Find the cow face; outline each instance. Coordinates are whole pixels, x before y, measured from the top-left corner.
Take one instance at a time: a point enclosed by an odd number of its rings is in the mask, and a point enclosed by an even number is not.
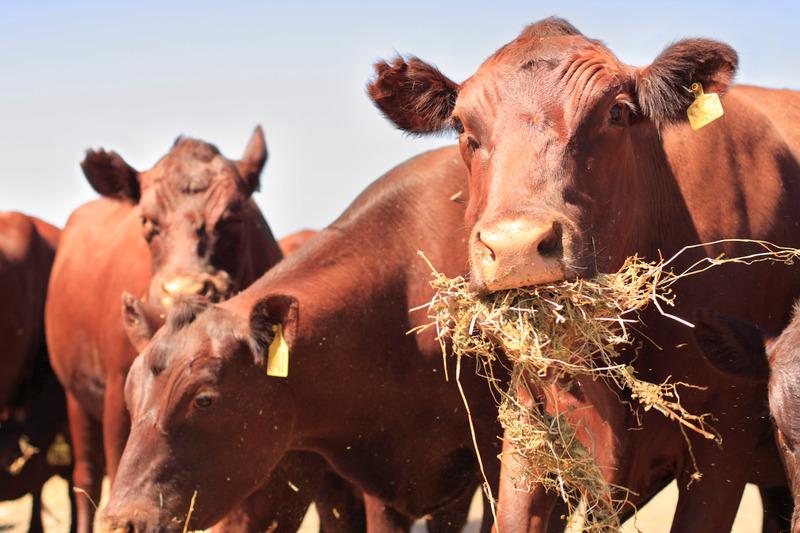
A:
[[[262,128],[257,127],[241,160],[231,161],[222,156],[216,147],[202,141],[179,137],[170,151],[151,170],[139,172],[132,168],[116,152],[89,151],[81,165],[90,184],[102,195],[138,204],[142,233],[151,253],[153,274],[149,290],[149,300],[168,309],[178,294],[201,294],[215,301],[225,299],[236,289],[232,281],[240,276],[242,254],[236,251],[242,236],[244,219],[257,209],[250,199],[251,195],[259,186],[259,177],[267,156]]]
[[[737,65],[737,54],[725,44],[699,39],[681,41],[665,50],[648,68],[635,68],[621,64],[602,43],[586,38],[564,20],[548,19],[527,27],[518,38],[498,50],[466,81],[457,85],[431,66],[415,58],[378,63],[368,92],[381,111],[400,128],[415,135],[454,129],[470,176],[467,222],[471,229],[470,252],[471,277],[475,290],[490,291],[555,281],[568,277],[593,275],[598,268],[615,268],[636,249],[635,233],[645,231],[635,224],[646,216],[656,216],[632,200],[635,191],[650,186],[639,181],[656,179],[639,168],[658,153],[659,126],[686,119],[686,110],[693,97],[688,87],[699,81],[708,93],[726,89]]]
[[[701,311],[698,316],[694,333],[699,346],[712,366],[729,377],[768,384],[769,405],[775,429],[776,439],[792,489],[795,501],[795,513],[792,531],[800,531],[800,522],[797,515],[800,508],[800,320],[797,306],[792,322],[777,339],[770,339],[755,325],[708,311]]]
[[[130,532],[182,531],[193,494],[197,493],[190,530],[209,527],[260,486],[286,451],[294,423],[294,410],[286,379],[267,376],[265,370],[268,348],[274,337],[272,326],[279,321],[284,324],[287,340],[291,343],[296,314],[293,300],[278,297],[257,307],[250,322],[201,298],[184,298],[179,300],[169,314],[166,322],[135,361],[127,378],[125,394],[132,427],[103,519],[106,529]]]

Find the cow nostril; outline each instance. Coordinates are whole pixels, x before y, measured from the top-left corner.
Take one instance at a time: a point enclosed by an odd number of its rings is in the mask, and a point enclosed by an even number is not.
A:
[[[537,251],[542,257],[549,258],[556,258],[563,255],[563,232],[561,224],[557,222],[553,222],[552,228],[542,239],[537,246]]]
[[[135,533],[135,528],[132,522],[128,521],[125,525],[123,529],[124,533]]]
[[[497,259],[494,251],[481,237],[480,232],[476,232],[476,240],[479,245],[484,249],[482,253],[484,261],[493,262]]]

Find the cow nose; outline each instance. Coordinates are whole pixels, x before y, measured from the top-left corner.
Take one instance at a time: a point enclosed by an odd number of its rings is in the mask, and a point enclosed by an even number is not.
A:
[[[533,223],[523,219],[511,219],[480,227],[476,230],[472,244],[472,258],[473,280],[480,287],[490,292],[557,281],[566,277],[562,262],[564,250],[563,241],[563,227],[559,222]]]

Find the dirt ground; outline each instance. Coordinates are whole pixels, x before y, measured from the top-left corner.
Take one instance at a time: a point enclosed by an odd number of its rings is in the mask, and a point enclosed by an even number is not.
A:
[[[673,482],[640,511],[634,524],[633,519],[627,522],[621,530],[625,533],[634,533],[638,530],[645,533],[655,533],[668,532],[671,525],[671,517],[677,501],[677,486]],[[52,478],[45,487],[43,519],[46,533],[63,533],[69,530],[69,513],[66,483],[59,478]],[[761,531],[761,503],[757,488],[748,484],[733,529],[733,533],[755,533]],[[18,500],[0,504],[0,532],[25,533],[30,515],[30,496]],[[481,497],[476,493],[470,513],[470,521],[464,533],[476,533],[482,511]],[[318,520],[313,506],[309,511],[299,531],[303,533],[318,533]],[[417,523],[412,533],[422,533],[426,530],[422,523]]]

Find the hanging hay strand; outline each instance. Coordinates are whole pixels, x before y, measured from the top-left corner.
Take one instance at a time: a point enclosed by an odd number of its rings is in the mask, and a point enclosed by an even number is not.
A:
[[[693,414],[681,405],[679,388],[700,388],[683,382],[650,383],[637,377],[636,369],[620,359],[620,350],[632,343],[634,329],[640,322],[640,311],[652,304],[665,316],[692,327],[690,323],[663,310],[674,305],[673,284],[679,280],[702,273],[715,266],[728,263],[749,264],[766,261],[791,264],[800,256],[800,250],[777,246],[764,241],[727,240],[686,247],[666,261],[649,262],[635,256],[628,258],[616,273],[508,290],[480,297],[471,292],[464,277],[448,278],[430,264],[435,297],[426,306],[432,323],[414,330],[419,331],[434,325],[445,355],[449,346],[456,358],[475,357],[499,394],[499,419],[514,453],[505,459],[520,490],[527,490],[538,484],[562,497],[573,520],[579,513],[584,531],[618,531],[627,497],[615,498],[614,494],[628,495],[624,488],[610,486],[605,480],[592,452],[576,438],[580,430],[569,423],[567,413],[559,412],[552,387],[568,387],[576,377],[600,379],[628,396],[645,411],[656,410],[679,425],[685,438],[688,430],[708,439],[722,440],[710,424],[711,413]],[[703,258],[681,271],[672,270],[677,258],[689,250],[724,243],[737,243],[756,246],[756,252],[746,256]],[[514,365],[508,387],[495,378],[491,368],[500,352]],[[543,393],[551,401],[531,403],[530,398],[540,398]],[[528,399],[519,397],[522,390]]]

